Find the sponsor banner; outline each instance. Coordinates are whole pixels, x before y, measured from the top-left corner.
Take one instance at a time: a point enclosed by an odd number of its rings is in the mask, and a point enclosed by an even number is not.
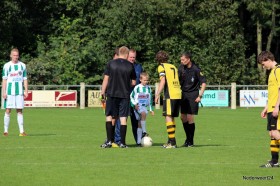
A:
[[[76,107],[77,105],[77,91],[73,90],[34,90],[28,92],[28,98],[24,100],[24,106],[27,107]]]
[[[267,103],[268,95],[268,91],[266,90],[240,90],[240,107],[265,107]]]
[[[221,107],[228,107],[229,105],[229,91],[227,90],[205,90],[201,101],[202,106],[210,107],[214,106]]]
[[[100,99],[101,93],[101,92],[99,89],[98,91],[94,90],[88,90],[88,107],[102,107],[102,104]]]

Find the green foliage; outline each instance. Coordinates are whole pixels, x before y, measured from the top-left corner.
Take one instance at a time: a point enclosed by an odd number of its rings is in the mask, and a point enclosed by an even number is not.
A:
[[[237,12],[238,4],[223,0],[225,1],[214,2],[212,1],[196,2],[188,4],[188,7],[192,9],[194,15],[183,23],[184,28],[183,28],[185,36],[191,43],[187,46],[193,53],[193,59],[202,69],[207,78],[208,84],[229,84],[232,82],[242,83],[243,78],[241,76],[246,67],[246,62],[244,54],[245,46],[243,35],[238,20]]]
[[[271,13],[270,9],[271,5],[270,1],[250,1],[244,0],[230,1],[226,0],[214,1],[201,0],[197,1],[173,0],[153,0],[149,1],[143,0],[75,0],[57,0],[52,2],[23,0],[19,1],[3,0],[0,4],[0,65],[9,59],[9,51],[11,47],[18,47],[21,52],[21,57],[27,62],[31,84],[78,84],[82,82],[89,84],[101,84],[105,65],[112,57],[115,48],[124,45],[137,50],[137,59],[150,74],[152,83],[158,82],[158,76],[156,72],[157,65],[154,59],[156,53],[160,50],[168,51],[171,63],[179,67],[180,61],[180,53],[184,51],[192,51],[193,59],[202,69],[207,78],[208,84],[228,84],[232,82],[239,84],[257,84],[263,82],[262,73],[259,73],[256,64],[255,43],[255,33],[246,33],[254,29],[254,21],[260,17],[265,29],[269,29],[271,25],[270,17]],[[279,38],[279,21],[276,21],[274,38]],[[272,45],[275,55],[279,56],[276,49],[278,45],[275,40]],[[250,12],[249,17],[245,18],[239,15],[244,14]],[[275,5],[277,11],[280,4],[277,0]],[[264,30],[265,35],[269,32]],[[279,13],[275,16],[279,18]]]

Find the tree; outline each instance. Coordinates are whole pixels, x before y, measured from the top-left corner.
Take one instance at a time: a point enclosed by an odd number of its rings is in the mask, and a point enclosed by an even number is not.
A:
[[[189,41],[187,46],[188,50],[192,51],[194,61],[199,64],[207,78],[208,84],[228,84],[232,82],[243,83],[243,77],[245,68],[247,61],[245,58],[245,50],[246,46],[244,42],[244,39],[240,25],[237,11],[239,4],[224,0],[219,1],[194,1],[186,4],[186,14],[189,14],[183,23],[184,27],[183,30],[184,38]]]
[[[82,81],[88,84],[101,84],[105,66],[112,57],[115,48],[119,46],[124,45],[137,50],[137,59],[150,74],[152,84],[159,80],[156,71],[155,55],[160,49],[168,52],[170,56],[169,62],[177,66],[180,64],[180,53],[184,51],[192,52],[194,61],[201,67],[208,80],[208,84],[227,84],[234,82],[241,84],[254,84],[263,83],[261,69],[257,67],[256,58],[257,54],[256,49],[257,29],[258,27],[262,41],[260,46],[272,50],[280,58],[277,48],[279,48],[279,2],[274,0],[269,1],[227,0],[214,1],[202,0],[121,0],[58,0],[54,1],[4,0],[0,2],[1,13],[0,18],[0,60],[3,64],[8,58],[8,54],[11,47],[19,47],[23,61],[27,63],[31,84],[77,84]],[[16,32],[18,28],[21,32]]]
[[[256,23],[257,43],[257,55],[263,50],[263,46],[266,46],[264,50],[270,51],[273,40],[273,37],[277,36],[277,30],[279,30],[279,25],[276,25],[276,17],[280,17],[278,16],[280,15],[275,13],[280,9],[279,2],[277,4],[275,0],[270,1],[266,1],[258,0],[254,1],[244,0],[247,6],[247,9],[251,12],[252,18],[252,20]],[[265,71],[262,67],[261,65],[258,65],[261,77],[264,77],[265,73]]]

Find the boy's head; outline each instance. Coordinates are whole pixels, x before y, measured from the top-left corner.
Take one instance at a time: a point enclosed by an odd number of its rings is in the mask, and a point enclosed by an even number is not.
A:
[[[262,51],[258,56],[258,63],[262,65],[264,67],[262,68],[268,69],[272,69],[275,65],[276,64],[274,55],[269,51]]]
[[[121,48],[117,47],[116,47],[114,51],[114,54],[113,59],[115,59],[119,58],[119,49]]]
[[[142,72],[140,75],[140,80],[142,85],[147,85],[149,81],[149,76],[146,72]]]
[[[163,63],[167,63],[168,61],[168,56],[167,52],[163,51],[159,51],[156,55],[156,60],[159,64]]]
[[[13,48],[10,53],[10,55],[11,61],[16,62],[19,60],[19,50],[17,48]]]
[[[269,60],[274,61],[275,60],[274,56],[271,52],[267,51],[262,51],[258,56],[258,63],[261,64],[262,64],[263,61],[268,61]]]

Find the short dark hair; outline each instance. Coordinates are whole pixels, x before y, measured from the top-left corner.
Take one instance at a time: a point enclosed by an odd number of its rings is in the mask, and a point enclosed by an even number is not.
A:
[[[160,50],[162,51],[159,51],[156,55],[156,61],[159,63],[163,63],[168,62],[168,57],[169,59],[167,52]]]
[[[258,56],[258,63],[260,64],[264,61],[270,60],[274,61],[275,59],[274,55],[269,51],[262,51]]]
[[[132,48],[128,50],[130,51],[128,52],[135,53],[136,53],[136,50]]]
[[[120,56],[119,55],[119,47],[116,47],[114,51],[114,55]]]
[[[185,57],[191,59],[192,55],[190,52],[184,52],[180,55]]]

